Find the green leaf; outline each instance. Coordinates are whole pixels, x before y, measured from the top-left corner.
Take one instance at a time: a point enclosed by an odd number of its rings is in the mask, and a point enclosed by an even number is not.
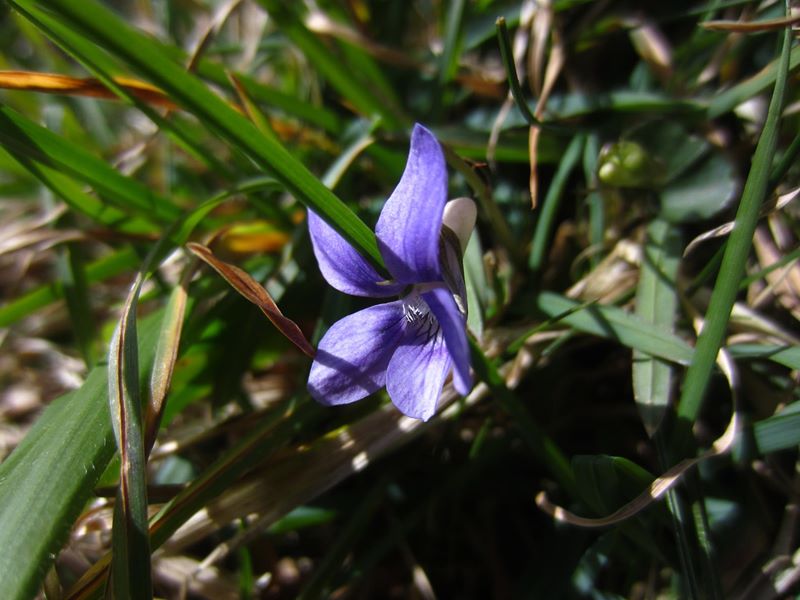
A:
[[[335,510],[310,506],[301,505],[274,523],[269,528],[269,532],[274,535],[277,535],[299,530],[308,527],[313,527],[331,522],[338,515]]]
[[[800,441],[800,403],[794,403],[778,414],[756,423],[753,428],[753,433],[758,451],[761,455],[782,450],[796,448]]]
[[[733,165],[722,153],[714,152],[692,168],[667,184],[661,193],[661,217],[672,223],[683,223],[710,219],[729,205],[740,185]]]
[[[487,280],[485,269],[481,244],[478,234],[473,231],[464,254],[464,270],[468,310],[467,321],[469,329],[474,332],[479,339],[483,332],[484,318],[487,308],[492,300],[492,290]]]
[[[442,85],[451,81],[456,74],[460,55],[460,48],[463,37],[463,26],[465,7],[465,0],[451,0],[445,12],[444,45],[440,58],[439,75],[439,80]]]
[[[0,466],[0,561],[0,588],[9,600],[21,600],[33,597],[49,566],[64,542],[73,523],[90,497],[94,486],[115,451],[107,400],[108,384],[106,366],[99,366],[91,371],[82,387],[61,397],[48,406],[20,444]],[[152,361],[161,314],[157,313],[142,320],[139,362],[143,374]]]
[[[771,360],[776,363],[787,367],[793,370],[800,370],[800,346],[784,346],[753,344],[736,344],[727,348],[734,358],[755,359],[761,358]]]
[[[637,496],[653,481],[654,477],[644,469],[625,458],[602,455],[578,455],[573,458],[571,464],[583,500],[599,515],[604,516],[612,513]]]

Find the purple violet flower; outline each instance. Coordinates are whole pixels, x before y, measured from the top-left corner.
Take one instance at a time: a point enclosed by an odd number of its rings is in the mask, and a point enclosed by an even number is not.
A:
[[[426,420],[434,415],[445,379],[452,370],[455,389],[464,396],[470,391],[472,384],[466,326],[466,298],[462,262],[463,251],[475,221],[476,206],[470,199],[462,198],[447,203],[447,172],[441,147],[431,132],[417,123],[413,130],[407,164],[399,183],[383,208],[376,226],[378,246],[392,280],[387,281],[338,233],[311,210],[308,214],[308,223],[315,255],[324,278],[337,290],[353,295],[371,297],[400,296],[398,300],[369,307],[339,320],[329,329],[320,342],[309,376],[308,388],[313,398],[326,405],[340,405],[360,400],[385,386],[392,401],[401,412],[410,417]]]

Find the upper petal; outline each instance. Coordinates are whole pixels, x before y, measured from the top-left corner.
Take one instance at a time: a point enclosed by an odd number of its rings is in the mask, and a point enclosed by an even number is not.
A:
[[[467,395],[472,387],[472,377],[470,371],[470,352],[467,338],[465,316],[461,313],[451,292],[444,288],[437,288],[422,294],[422,296],[437,319],[449,353],[452,358],[454,366],[454,386],[460,394]]]
[[[441,147],[432,133],[418,123],[412,133],[409,155],[404,172],[397,186],[383,208],[376,227],[379,248],[389,271],[396,280],[402,283],[414,283],[441,280],[438,247],[444,207],[447,195],[447,172]]]
[[[323,276],[330,285],[340,291],[351,295],[373,297],[385,297],[399,294],[403,287],[399,284],[378,284],[384,279],[361,254],[356,251],[340,234],[315,213],[309,209],[308,214],[308,225],[314,253]]]
[[[387,391],[394,405],[403,413],[409,417],[426,420],[434,416],[445,379],[451,368],[452,362],[440,331],[434,336],[409,334],[406,339],[397,349],[389,362],[386,380]]]
[[[383,387],[385,383],[387,366],[404,333],[404,318],[400,300],[370,307],[345,317],[334,324],[321,339],[309,376],[308,390],[317,401],[327,405],[347,404],[363,398]]]

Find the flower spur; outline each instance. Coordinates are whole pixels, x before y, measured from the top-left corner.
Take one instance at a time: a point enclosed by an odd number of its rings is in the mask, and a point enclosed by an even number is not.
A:
[[[313,247],[321,272],[330,285],[347,294],[377,298],[399,296],[398,300],[372,306],[343,318],[331,326],[320,342],[309,376],[308,388],[313,398],[326,405],[347,404],[361,399],[385,386],[394,405],[406,416],[426,420],[434,415],[445,379],[452,370],[455,389],[464,396],[470,391],[472,384],[466,326],[466,295],[462,266],[463,252],[475,222],[476,208],[470,199],[462,198],[447,202],[447,172],[441,148],[434,135],[420,124],[413,129],[408,160],[400,181],[383,208],[376,226],[378,246],[392,280],[387,281],[339,234],[317,215],[309,210],[308,223]]]

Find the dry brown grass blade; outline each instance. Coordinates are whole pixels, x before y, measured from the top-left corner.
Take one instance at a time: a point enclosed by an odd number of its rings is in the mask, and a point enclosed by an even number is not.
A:
[[[190,595],[197,598],[220,600],[235,600],[240,598],[240,591],[237,579],[229,573],[214,567],[204,567],[197,561],[185,556],[161,556],[154,561],[154,578],[159,584],[177,592],[179,590],[183,596]]]
[[[569,288],[566,293],[568,297],[585,301],[596,300],[602,303],[612,303],[629,293],[634,289],[639,277],[639,267],[642,261],[642,243],[632,239],[622,238],[597,266]]]
[[[539,96],[534,113],[535,118],[541,121],[547,103],[566,61],[566,51],[559,31],[555,24],[553,10],[549,2],[540,4],[533,22],[532,31],[532,45],[529,57],[529,63],[531,75],[531,84],[537,92]],[[529,130],[529,164],[530,168],[529,185],[529,190],[531,201],[531,210],[535,209],[538,203],[538,143],[541,129],[532,125]],[[542,68],[548,39],[552,40],[546,67]]]
[[[117,94],[108,88],[96,78],[78,78],[57,74],[26,71],[0,71],[0,88],[18,90],[41,92],[55,94],[82,96],[118,100]],[[177,107],[161,90],[147,83],[130,78],[121,77],[114,77],[114,82],[134,96],[150,104],[173,110]]]
[[[249,301],[258,306],[268,319],[293,343],[306,355],[313,358],[315,354],[315,350],[307,340],[298,326],[292,320],[285,317],[267,291],[247,273],[239,268],[216,258],[209,248],[197,243],[190,243],[186,245],[190,251],[214,269],[238,292]]]
[[[42,214],[30,214],[27,206],[15,207],[12,202],[6,204],[11,204],[11,208],[6,207],[0,225],[0,256],[23,250],[41,253],[48,249],[65,242],[85,239],[87,234],[77,229],[49,228],[48,226],[56,222],[67,210],[65,205],[59,204]]]
[[[469,407],[489,394],[486,384],[479,384],[462,402],[455,402],[458,396],[449,383],[442,392],[440,415],[427,423],[404,416],[391,405],[387,405],[345,428],[333,431],[304,446],[292,449],[269,461],[261,470],[237,485],[232,487],[205,509],[197,513],[164,544],[165,552],[176,553],[218,530],[220,526],[248,516],[252,517],[247,529],[219,546],[203,561],[203,565],[218,563],[236,549],[297,506],[309,501],[355,474],[360,472],[384,454],[406,443],[427,429],[436,426],[440,419],[452,419],[465,405]]]
[[[529,44],[532,21],[536,13],[536,4],[531,0],[525,0],[520,9],[520,21],[513,40],[512,53],[516,71],[521,78],[526,74],[522,67],[523,57]],[[510,88],[506,94],[506,98],[493,123],[487,147],[487,162],[494,165],[496,149],[503,125],[514,106],[514,99]]]
[[[629,35],[632,43],[638,54],[650,67],[665,84],[669,81],[673,74],[673,51],[668,39],[654,22],[648,19],[641,19],[636,27],[631,29]]]
[[[145,458],[149,456],[155,442],[164,408],[164,402],[170,387],[179,348],[188,295],[188,289],[189,283],[195,271],[197,261],[192,259],[191,264],[187,266],[179,284],[172,293],[166,309],[150,382],[150,396],[148,400],[144,422],[145,426]]]
[[[793,315],[795,319],[800,320],[800,269],[796,260],[784,266],[769,272],[764,275],[769,285],[753,302],[758,305],[763,294],[773,296]],[[761,225],[756,230],[754,238],[754,250],[762,268],[766,269],[779,261],[784,254],[770,234],[768,227]]]
[[[708,21],[700,23],[700,26],[708,30],[715,31],[746,33],[758,33],[778,30],[795,25],[800,23],[800,14],[780,18],[746,22],[747,21],[718,20]]]
[[[190,56],[187,66],[187,71],[193,71],[202,54],[213,39],[219,32],[231,16],[241,5],[244,0],[229,0],[218,8],[215,14],[198,37]]]
[[[728,382],[731,393],[733,408],[731,418],[723,434],[713,443],[709,449],[698,457],[685,459],[669,469],[656,479],[636,498],[608,516],[597,518],[588,518],[577,515],[549,501],[544,491],[538,493],[535,500],[538,507],[553,518],[559,521],[586,528],[604,528],[621,523],[633,517],[660,499],[679,482],[688,471],[701,462],[727,453],[732,449],[742,428],[741,407],[739,396],[740,381],[737,367],[731,355],[725,348],[721,348],[717,356],[716,362]],[[684,301],[685,308],[693,315],[693,327],[699,335],[704,323],[699,312]]]
[[[679,482],[687,472],[702,461],[727,453],[733,446],[741,426],[736,393],[738,386],[738,377],[734,362],[728,353],[722,349],[717,360],[722,371],[728,379],[734,398],[734,411],[726,430],[713,444],[711,448],[700,456],[683,460],[657,478],[636,498],[608,516],[597,518],[590,518],[577,515],[566,509],[551,502],[544,491],[538,493],[535,500],[538,507],[553,518],[559,521],[584,528],[605,528],[621,523],[633,517],[660,499]]]
[[[408,53],[378,44],[357,30],[331,18],[315,6],[305,17],[305,25],[310,31],[322,35],[330,36],[341,40],[359,47],[376,58],[388,64],[396,65],[401,67],[420,70],[425,73],[433,73],[433,68],[412,57]]]
[[[683,253],[684,257],[688,256],[698,245],[707,240],[728,235],[733,230],[734,222],[730,221],[699,235],[690,242],[686,247]],[[788,192],[779,196],[776,201],[774,207],[765,209],[762,213],[763,217],[775,211],[780,210],[796,198],[800,193],[800,188],[796,188]]]

